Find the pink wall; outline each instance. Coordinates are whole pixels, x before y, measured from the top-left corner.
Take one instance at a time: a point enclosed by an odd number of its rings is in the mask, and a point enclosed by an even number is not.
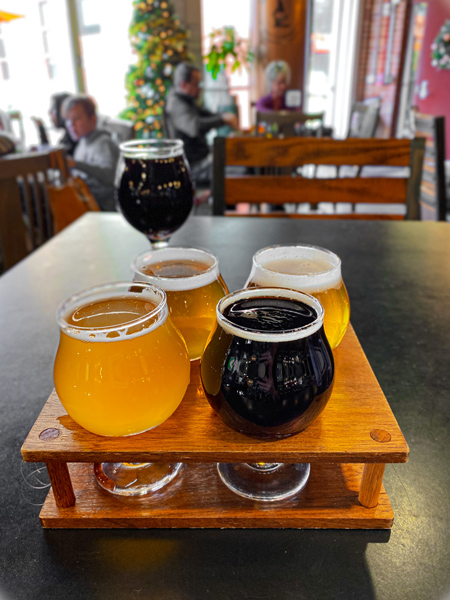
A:
[[[420,99],[416,93],[414,99],[414,103],[418,108],[420,112],[437,116],[445,116],[446,122],[446,158],[450,160],[450,70],[438,70],[431,65],[431,51],[430,47],[440,28],[446,19],[450,19],[450,0],[428,0],[427,18],[425,28],[425,32],[417,75],[417,84],[420,84],[424,80],[428,81],[428,97],[424,99]],[[415,0],[415,5],[419,1]]]

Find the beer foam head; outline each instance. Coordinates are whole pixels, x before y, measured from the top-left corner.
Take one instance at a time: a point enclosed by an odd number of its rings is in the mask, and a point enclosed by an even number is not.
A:
[[[254,341],[272,343],[293,341],[307,337],[318,331],[323,325],[324,309],[318,300],[308,294],[282,288],[249,288],[231,293],[220,300],[216,309],[218,322],[223,329],[231,335]],[[241,300],[261,297],[270,298],[285,298],[304,303],[313,308],[317,316],[315,320],[311,323],[302,327],[286,331],[268,332],[247,329],[228,320],[223,313],[228,306]]]
[[[157,287],[147,283],[119,282],[93,287],[72,295],[61,303],[57,308],[56,317],[61,330],[66,334],[75,339],[86,342],[114,342],[127,340],[147,334],[154,330],[165,322],[168,315],[167,298],[165,292]],[[95,304],[112,300],[129,300],[147,301],[150,305],[146,313],[121,324],[95,327],[77,326],[70,322],[71,318],[76,312]]]
[[[259,287],[283,287],[311,293],[317,293],[332,288],[338,287],[342,280],[340,257],[326,249],[308,245],[280,245],[260,249],[253,257],[251,274],[246,284],[251,283]]]
[[[162,249],[144,252],[136,256],[133,260],[131,266],[132,274],[134,281],[139,281],[148,282],[158,286],[167,292],[176,291],[186,291],[196,289],[210,284],[219,278],[219,267],[217,257],[205,249],[189,247],[168,247]],[[172,277],[167,277],[146,273],[145,268],[152,265],[157,265],[166,262],[175,262],[178,260],[185,262],[190,261],[205,265],[205,270],[188,276]]]

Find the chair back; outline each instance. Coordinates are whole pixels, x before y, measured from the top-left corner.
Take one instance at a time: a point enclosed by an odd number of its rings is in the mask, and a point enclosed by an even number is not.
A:
[[[363,102],[358,102],[353,105],[351,113],[348,133],[347,137],[352,138],[371,138],[374,136],[378,122],[380,110],[380,106],[377,104],[366,104]]]
[[[271,130],[275,136],[281,135],[285,137],[302,136],[314,136],[319,137],[322,135],[323,123],[323,113],[304,113],[297,111],[289,111],[283,110],[279,111],[264,112],[258,111],[256,114],[256,131],[258,135],[265,135],[267,129]],[[315,123],[315,127],[309,127],[307,126]]]
[[[419,201],[420,184],[424,150],[424,139],[358,139],[336,140],[328,138],[303,138],[269,139],[254,137],[241,138],[216,138],[214,148],[213,210],[215,215],[234,214],[226,210],[240,203],[260,204],[267,203],[280,206],[286,203],[310,203],[314,205],[324,201],[338,203],[406,204],[406,219],[420,219]],[[388,177],[378,173],[371,176],[336,178],[310,178],[299,175],[296,167],[310,165],[352,165],[360,167],[368,165],[391,167],[408,167],[406,177]],[[289,174],[267,174],[226,176],[227,166],[238,166],[250,169],[272,167],[285,170],[289,166]],[[351,213],[331,216],[333,218],[403,218],[403,215],[372,215]],[[283,213],[283,216],[305,217]]]
[[[441,116],[437,117],[430,115],[415,113],[414,117],[415,123],[415,136],[425,138],[425,150],[424,161],[420,191],[420,208],[422,220],[434,220],[445,221],[447,207],[445,177],[445,117]]]
[[[63,183],[67,177],[67,169],[54,169],[56,162],[55,156],[60,155],[65,168],[66,166],[64,149],[56,149],[52,151],[10,155],[0,158],[0,247],[3,271],[8,269],[47,240],[53,235],[53,224],[46,186],[53,182]]]

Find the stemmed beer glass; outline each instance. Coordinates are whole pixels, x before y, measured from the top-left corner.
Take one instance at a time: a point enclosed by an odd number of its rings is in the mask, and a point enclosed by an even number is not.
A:
[[[225,424],[242,434],[262,439],[277,439],[297,434],[311,424],[324,408],[330,397],[334,381],[334,366],[333,355],[324,332],[323,321],[324,310],[318,300],[307,294],[285,289],[243,289],[225,297],[217,304],[217,323],[208,341],[201,360],[201,377],[204,390],[209,403]],[[306,463],[294,464],[270,463],[230,464],[220,463],[217,468],[222,481],[235,493],[254,500],[271,501],[284,499],[298,492],[305,486],[309,476],[310,466]]]
[[[60,341],[55,360],[54,371],[55,388],[62,404],[73,420],[90,432],[102,436],[129,436],[157,427],[173,414],[185,394],[190,378],[190,364],[185,342],[169,317],[165,291],[148,283],[119,282],[97,286],[71,296],[58,307],[57,318],[60,329]],[[101,463],[94,466],[98,483],[105,489],[115,494],[127,496],[143,496],[162,487],[172,480],[181,468],[181,463]]]
[[[188,217],[193,205],[193,188],[188,164],[184,154],[182,140],[134,140],[120,144],[121,154],[116,174],[116,198],[120,211],[130,224],[149,238],[153,249],[167,246],[171,235],[182,226]]]

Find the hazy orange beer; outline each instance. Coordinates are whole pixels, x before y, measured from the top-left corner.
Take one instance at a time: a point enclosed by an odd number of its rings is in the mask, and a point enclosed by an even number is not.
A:
[[[326,249],[309,245],[281,245],[263,248],[253,256],[251,273],[246,283],[246,287],[255,287],[286,288],[311,294],[319,300],[325,310],[324,323],[325,332],[332,349],[336,348],[340,342],[348,326],[350,315],[350,304],[348,294],[343,281],[341,271],[341,260],[337,255]]]
[[[190,379],[190,364],[185,343],[169,317],[166,296],[163,291],[149,284],[125,282],[103,285],[83,291],[70,297],[59,306],[57,316],[60,329],[60,341],[55,360],[54,371],[55,387],[62,404],[72,418],[85,429],[102,436],[124,436],[139,433],[160,425],[176,410],[184,395]]]
[[[145,281],[158,286],[166,292],[170,316],[182,334],[186,342],[191,361],[201,357],[207,340],[216,320],[216,306],[219,300],[229,292],[219,272],[218,259],[211,253],[204,249],[189,247],[169,247],[163,249],[143,252],[135,257],[131,266],[134,281]]]

